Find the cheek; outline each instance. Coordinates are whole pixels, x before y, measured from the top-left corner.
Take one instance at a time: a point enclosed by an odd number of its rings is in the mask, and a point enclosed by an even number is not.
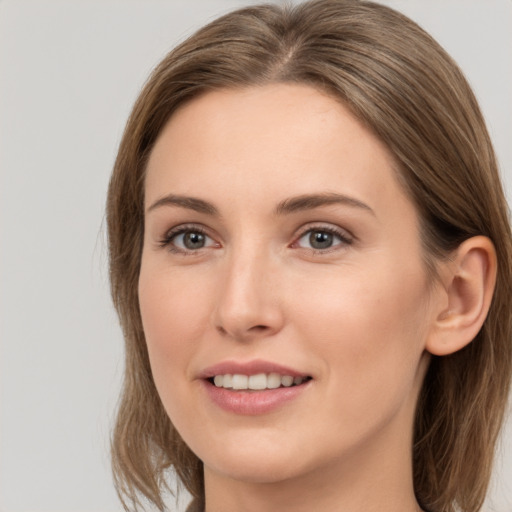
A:
[[[340,277],[326,280],[323,286],[310,290],[301,307],[296,308],[301,312],[296,318],[302,319],[299,329],[323,360],[326,380],[332,393],[347,406],[342,408],[365,417],[365,408],[374,406],[391,409],[404,400],[414,384],[427,333],[428,303],[427,285],[423,272],[415,269],[408,272],[390,267],[387,272],[359,272],[355,269],[351,272],[339,273]]]
[[[159,393],[166,408],[172,407],[173,400],[190,379],[189,363],[205,330],[209,324],[209,310],[212,298],[200,278],[195,284],[181,275],[165,269],[155,270],[142,266],[139,282],[139,300],[143,326],[153,377]]]

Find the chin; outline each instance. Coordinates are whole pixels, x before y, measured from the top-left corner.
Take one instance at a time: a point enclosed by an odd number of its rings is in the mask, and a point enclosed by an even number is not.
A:
[[[277,454],[271,457],[260,457],[258,461],[255,457],[249,461],[244,457],[237,457],[235,461],[228,455],[223,458],[217,458],[214,465],[210,466],[205,462],[205,472],[210,471],[220,474],[225,478],[255,484],[274,484],[289,480],[296,478],[302,474],[305,468],[298,466],[296,458],[294,461],[284,460]]]
[[[203,461],[205,469],[222,475],[226,478],[243,481],[250,483],[274,483],[294,478],[306,470],[307,462],[303,456],[304,452],[303,443],[290,438],[286,440],[279,436],[266,435],[262,432],[254,432],[250,435],[230,435],[228,439],[212,441],[207,445],[196,446],[195,453]]]
[[[336,447],[329,443],[318,445],[318,439],[301,436],[293,436],[290,431],[287,436],[283,436],[281,431],[280,437],[264,436],[259,437],[256,431],[250,441],[242,442],[241,439],[231,438],[230,442],[217,443],[218,448],[214,450],[206,450],[201,454],[205,469],[205,477],[208,472],[218,475],[223,478],[249,484],[264,484],[268,485],[292,483],[296,484],[304,478],[309,478],[316,474],[322,480],[321,476],[325,471],[330,472],[339,465],[340,461],[350,456],[350,448],[340,446]]]

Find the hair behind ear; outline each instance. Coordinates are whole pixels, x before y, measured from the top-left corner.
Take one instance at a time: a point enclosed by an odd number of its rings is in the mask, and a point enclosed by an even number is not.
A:
[[[488,237],[478,236],[467,239],[442,265],[439,272],[441,293],[445,295],[444,306],[439,309],[433,330],[425,348],[433,355],[418,402],[415,426],[414,463],[414,476],[418,500],[427,510],[454,512],[454,507],[447,508],[441,497],[445,494],[454,496],[461,510],[480,511],[490,477],[494,452],[488,448],[495,444],[501,425],[510,384],[511,350],[510,336],[511,320],[510,308],[504,306],[502,297],[504,279],[497,280],[498,269],[496,248]],[[502,269],[504,277],[510,281],[510,261]],[[502,307],[501,313],[495,312],[496,307]],[[500,343],[507,338],[508,344]]]

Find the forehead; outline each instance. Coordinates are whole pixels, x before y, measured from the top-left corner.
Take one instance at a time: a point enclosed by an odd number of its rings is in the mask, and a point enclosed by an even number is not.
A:
[[[181,107],[171,118],[162,131],[153,149],[148,163],[146,183],[146,201],[167,193],[216,195],[218,200],[228,200],[233,204],[239,196],[241,202],[255,201],[259,198],[275,199],[288,193],[305,194],[318,190],[349,194],[372,203],[377,209],[387,201],[395,202],[399,195],[406,199],[397,179],[393,157],[385,145],[376,137],[340,102],[310,86],[294,84],[272,84],[238,90],[220,90],[207,93]]]

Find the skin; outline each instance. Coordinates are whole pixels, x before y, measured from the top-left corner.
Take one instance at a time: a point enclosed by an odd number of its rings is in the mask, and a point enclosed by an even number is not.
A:
[[[427,348],[438,326],[439,311],[449,308],[447,291],[429,281],[422,258],[417,211],[398,183],[391,153],[341,103],[306,85],[274,84],[240,90],[211,92],[185,105],[172,117],[160,135],[147,165],[145,234],[139,285],[140,306],[154,380],[166,411],[186,443],[204,463],[207,512],[279,511],[409,512],[419,510],[412,487],[411,449],[414,409],[428,363]],[[211,402],[198,375],[204,368],[226,360],[246,361],[262,359],[291,367],[313,377],[307,388],[296,399],[265,415],[245,416],[224,411]],[[276,214],[276,206],[294,196],[336,193],[357,200],[366,206],[343,202]],[[163,242],[172,228],[184,225],[194,234],[199,227],[206,235],[204,248],[185,249],[182,235]],[[198,198],[214,206],[218,215],[192,210],[189,204],[156,203],[169,194]],[[309,233],[339,230],[345,240],[334,235],[329,249],[312,248]]]

